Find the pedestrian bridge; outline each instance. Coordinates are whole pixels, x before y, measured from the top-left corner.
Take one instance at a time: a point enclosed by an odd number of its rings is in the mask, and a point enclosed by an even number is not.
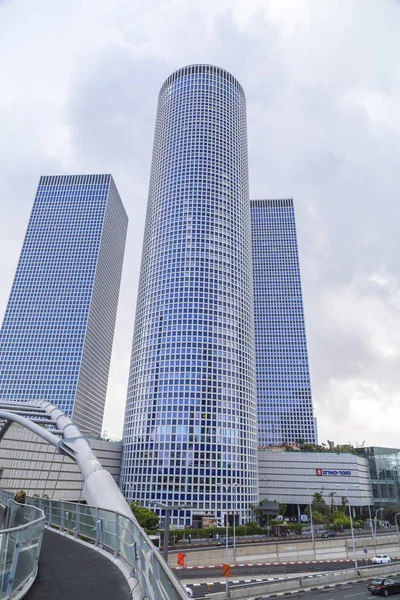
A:
[[[16,600],[24,596],[35,580],[39,566],[38,580],[26,596],[29,600],[63,600],[72,599],[99,600],[103,598],[143,600],[187,600],[187,594],[144,531],[135,520],[115,512],[86,505],[55,501],[42,498],[27,497],[25,505],[15,504],[12,493],[0,491],[0,583],[0,600]],[[105,574],[114,582],[113,593],[109,596],[109,585],[105,583]],[[40,552],[44,530],[43,559],[43,575]],[[63,596],[60,590],[64,588]]]
[[[55,446],[60,453],[68,454],[80,467],[84,480],[84,491],[88,504],[71,503],[27,496],[25,505],[17,504],[10,492],[0,491],[0,600],[17,600],[25,595],[35,579],[37,574],[44,527],[68,538],[57,542],[57,547],[61,549],[64,543],[73,543],[76,553],[84,543],[89,547],[84,550],[93,553],[93,549],[115,563],[124,576],[133,600],[187,600],[187,594],[145,532],[139,525],[112,477],[101,465],[93,453],[88,442],[65,414],[48,402],[16,403],[0,401],[0,441],[11,422],[18,422]],[[75,589],[75,580],[84,577],[82,560],[71,573],[71,589]],[[35,596],[35,600],[40,598],[56,600],[56,596],[49,590],[45,596]],[[55,537],[46,535],[46,546],[54,545]],[[91,575],[94,581],[100,576],[94,563]],[[86,600],[99,599],[100,595],[84,596]],[[70,553],[65,566],[72,560]],[[59,562],[57,568],[63,568],[63,562]],[[60,599],[65,600],[67,596],[63,595]],[[80,598],[77,594],[70,598]]]

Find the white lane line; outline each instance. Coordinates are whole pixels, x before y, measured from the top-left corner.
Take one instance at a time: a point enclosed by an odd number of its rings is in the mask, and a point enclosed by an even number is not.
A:
[[[353,594],[345,596],[344,597],[344,598],[348,598],[358,596],[363,595],[366,593],[364,592],[360,592],[362,593]]]

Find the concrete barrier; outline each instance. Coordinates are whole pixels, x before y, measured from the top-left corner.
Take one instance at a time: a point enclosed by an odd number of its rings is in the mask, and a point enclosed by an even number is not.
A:
[[[399,565],[387,565],[380,567],[368,568],[357,571],[354,569],[326,574],[313,577],[302,577],[285,580],[279,582],[250,585],[239,588],[230,588],[230,598],[233,600],[251,600],[260,596],[267,595],[271,595],[277,593],[299,591],[317,587],[322,587],[335,584],[353,581],[362,581],[380,575],[384,576],[397,574],[399,570]],[[212,595],[212,600],[225,600],[226,596],[224,591]]]
[[[289,541],[282,543],[269,543],[258,545],[238,545],[235,552],[233,548],[229,546],[229,564],[283,562],[299,562],[317,560],[334,560],[353,559],[353,551],[352,540],[338,537],[333,539],[317,539],[315,545],[315,553],[311,541]],[[216,547],[205,550],[185,552],[184,548],[182,551],[185,555],[185,566],[200,566],[219,565],[226,562],[226,547]],[[398,544],[396,535],[386,535],[377,537],[377,553],[386,553],[392,556],[400,556],[400,548]],[[362,552],[365,545],[368,550],[367,558],[372,558],[375,552],[375,545],[370,536],[369,537],[355,538],[356,544],[357,557],[361,564],[367,556]],[[173,567],[177,567],[177,554],[170,553],[168,564]]]

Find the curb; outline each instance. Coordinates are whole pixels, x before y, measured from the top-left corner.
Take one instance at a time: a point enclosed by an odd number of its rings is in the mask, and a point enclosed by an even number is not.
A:
[[[274,562],[260,563],[237,563],[229,565],[233,567],[271,566],[301,565],[318,564],[346,563],[351,563],[355,561],[349,559],[334,559],[330,560],[299,561]],[[173,570],[180,570],[201,569],[218,568],[222,568],[223,564],[219,565],[215,565],[187,566],[169,567]]]
[[[300,561],[271,562],[261,563],[240,563],[230,564],[230,567],[252,567],[256,566],[258,567],[263,566],[267,567],[272,566],[303,565],[324,564],[352,563],[355,561],[352,559],[331,559],[329,560],[322,560]],[[188,566],[180,566],[174,567],[170,566],[171,570],[175,571],[180,570],[203,569],[218,568],[222,568],[222,564],[218,565],[210,565]],[[392,562],[400,559],[397,556],[392,558]],[[361,563],[365,559],[359,559]]]
[[[266,599],[269,598],[273,598],[292,595],[297,594],[301,594],[312,591],[317,591],[323,589],[332,589],[350,585],[351,586],[358,583],[364,583],[368,581],[368,578],[358,579],[340,583],[318,586],[285,592],[278,592],[274,594],[262,596]],[[257,600],[257,598],[251,598],[248,600]]]

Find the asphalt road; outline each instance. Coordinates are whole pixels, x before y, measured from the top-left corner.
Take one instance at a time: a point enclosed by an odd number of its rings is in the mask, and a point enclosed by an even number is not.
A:
[[[312,564],[314,563],[295,565],[282,565],[260,566],[256,565],[240,567],[240,566],[231,567],[231,577],[235,579],[280,577],[290,574],[296,574],[320,572],[327,572],[352,568],[354,562],[350,561],[338,563]],[[175,574],[179,579],[187,581],[192,580],[205,580],[212,581],[220,579],[222,575],[222,568],[198,568],[194,567],[189,569],[175,570]],[[365,562],[361,561],[360,566],[365,566]],[[400,561],[392,561],[392,564],[400,563]]]
[[[311,536],[292,536],[287,538],[264,538],[260,540],[249,539],[247,540],[237,539],[237,545],[242,547],[245,546],[253,546],[283,544],[297,542],[308,542],[311,540]],[[170,546],[169,553],[172,554],[185,550],[185,552],[196,551],[205,551],[219,547],[226,547],[224,546],[216,546],[215,540],[211,542],[204,542],[197,544],[193,540],[191,544],[179,542],[175,545]],[[377,536],[389,535],[396,532],[388,529],[384,531],[377,532]],[[351,539],[351,534],[339,534],[336,539]],[[370,537],[370,531],[365,531],[361,534],[356,534],[355,537]],[[322,540],[321,534],[316,534],[315,541]]]
[[[295,599],[300,598],[308,600],[371,600],[375,597],[367,591],[367,582],[361,582],[359,583],[351,583],[318,589],[319,590],[302,591],[286,594]],[[212,600],[212,594],[225,590],[225,582],[220,582],[209,585],[205,583],[198,585],[190,585],[193,591],[193,597],[198,598],[211,597]],[[230,589],[256,580],[240,580],[230,581],[229,585]],[[276,592],[270,595],[257,596],[257,600],[268,600],[271,598],[276,598]],[[310,579],[310,587],[316,586],[318,582],[314,580]],[[248,595],[252,597],[251,586],[248,589]],[[395,594],[396,599],[400,597],[400,594]]]
[[[199,598],[210,597],[207,595],[225,591],[225,582],[217,582],[219,583],[214,583],[210,585],[205,583],[200,584],[196,585],[189,585],[193,591],[193,598]],[[230,590],[235,586],[235,583],[230,582]],[[239,583],[245,583],[243,580]],[[209,598],[212,600],[212,596]]]
[[[372,600],[373,596],[367,591],[367,582],[362,583],[351,583],[341,586],[328,588],[312,591],[300,591],[297,593],[290,593],[290,598],[301,598],[307,600],[311,600],[315,598],[315,600]],[[212,600],[212,594],[225,591],[225,582],[210,585],[205,584],[190,586],[193,591],[193,598],[201,598],[208,597],[211,592],[210,600]],[[263,596],[257,596],[257,600],[269,600],[272,596],[265,595]],[[232,589],[237,585],[244,582],[230,582],[230,589]],[[248,595],[252,597],[251,586],[248,590]],[[274,592],[273,597],[276,597],[276,592]],[[395,596],[399,599],[399,594]]]
[[[371,600],[375,597],[367,591],[367,582],[361,583],[349,584],[337,587],[305,592],[300,592],[295,594],[291,594],[289,598],[302,598],[308,600],[367,600]],[[260,596],[258,600],[269,600],[270,596]],[[393,597],[399,598],[398,593]]]

